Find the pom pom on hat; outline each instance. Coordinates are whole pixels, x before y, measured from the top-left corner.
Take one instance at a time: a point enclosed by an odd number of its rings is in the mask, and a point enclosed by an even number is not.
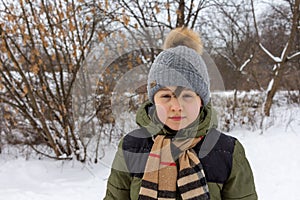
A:
[[[195,51],[201,55],[202,55],[203,49],[203,45],[200,37],[199,34],[185,27],[181,27],[183,28],[177,28],[172,30],[168,35],[165,40],[163,47],[164,50],[178,46],[185,46],[195,50]]]
[[[164,44],[164,50],[157,56],[152,65],[148,77],[147,87],[149,100],[154,104],[154,95],[161,88],[169,86],[181,86],[192,90],[198,94],[201,98],[204,106],[207,105],[210,100],[210,83],[206,65],[201,56],[203,47],[201,40],[198,34],[187,28],[176,28],[168,34]]]

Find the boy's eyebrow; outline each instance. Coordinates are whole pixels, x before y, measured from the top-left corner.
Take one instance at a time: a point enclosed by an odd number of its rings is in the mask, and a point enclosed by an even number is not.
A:
[[[178,86],[175,90],[176,91],[178,87],[180,87],[180,90],[185,91],[192,91],[193,93],[193,90],[188,88],[183,88],[182,90],[182,87]],[[158,90],[160,91],[169,91],[174,92],[170,89],[165,87],[166,88],[162,88]]]
[[[193,91],[189,89],[181,86],[177,86],[179,87],[176,87],[174,91],[173,91],[170,89],[166,87],[165,88],[161,88],[160,91],[173,92],[171,93],[177,97],[179,97],[182,92],[185,91]]]
[[[158,91],[171,91],[171,92],[173,91],[168,88],[162,88]]]

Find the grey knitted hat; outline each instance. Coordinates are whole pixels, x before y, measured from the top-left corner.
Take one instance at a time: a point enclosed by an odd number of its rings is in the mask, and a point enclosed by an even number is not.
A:
[[[178,46],[167,49],[163,51],[157,56],[152,65],[148,77],[147,88],[149,100],[154,104],[154,96],[157,91],[164,87],[171,86],[181,86],[192,90],[198,94],[201,98],[204,106],[208,104],[210,100],[210,82],[207,70],[207,66],[199,53],[195,50],[191,48],[184,45],[178,45]]]

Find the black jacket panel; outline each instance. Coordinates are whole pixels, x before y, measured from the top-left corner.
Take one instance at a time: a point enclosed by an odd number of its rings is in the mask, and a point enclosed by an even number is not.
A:
[[[199,158],[203,166],[207,181],[210,182],[220,183],[222,184],[226,181],[230,174],[232,166],[232,158],[235,142],[236,139],[230,136],[224,134],[220,134],[217,141],[205,157]],[[150,152],[153,144],[153,137],[149,134],[145,128],[140,128],[142,129],[137,129],[131,132],[124,137],[122,145],[123,154],[129,171],[132,177],[137,177],[142,178],[144,169]],[[202,145],[205,140],[205,138],[194,147],[195,152],[198,153],[200,150]],[[210,133],[214,134],[215,129]]]

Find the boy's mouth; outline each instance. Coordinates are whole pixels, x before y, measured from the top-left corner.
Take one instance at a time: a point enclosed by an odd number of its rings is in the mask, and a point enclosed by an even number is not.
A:
[[[184,116],[173,116],[168,118],[170,118],[170,119],[175,121],[179,121],[185,118]]]

